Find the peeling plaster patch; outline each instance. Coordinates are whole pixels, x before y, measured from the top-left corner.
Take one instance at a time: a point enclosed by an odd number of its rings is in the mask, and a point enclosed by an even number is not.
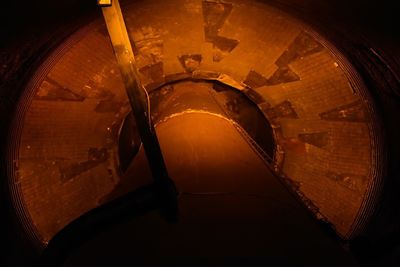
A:
[[[269,118],[272,120],[279,118],[289,118],[298,119],[298,116],[291,103],[292,102],[286,101],[285,101],[281,103],[272,108],[267,109],[266,112]]]
[[[113,97],[111,97],[111,98],[99,101],[95,109],[95,112],[100,113],[115,113],[119,112],[124,103],[125,102],[117,100]]]
[[[267,85],[271,85],[269,86],[275,85],[297,81],[301,80],[300,79],[300,77],[292,70],[287,66],[283,67],[280,67],[268,80],[266,84]]]
[[[296,38],[289,46],[287,50],[281,55],[275,63],[279,67],[285,67],[289,64],[299,59],[322,51],[325,48],[311,36],[307,33],[303,31]]]
[[[111,91],[101,85],[100,86],[96,84],[91,80],[89,80],[87,84],[86,84],[80,89],[79,93],[86,98],[96,99],[100,99],[109,98],[114,95]]]
[[[134,42],[132,42],[134,53],[136,57],[136,61],[140,69],[141,68],[147,65],[152,65],[159,62],[163,62],[164,48],[164,43],[162,37],[162,32],[152,27],[141,27],[139,30],[131,32]]]
[[[257,72],[253,70],[251,70],[244,81],[244,83],[254,89],[257,88],[261,87],[267,84],[269,80]]]
[[[301,80],[300,79],[300,78],[290,67],[286,66],[282,67],[275,71],[273,75],[269,78],[267,78],[260,74],[255,71],[251,70],[244,81],[245,84],[254,89],[264,86],[268,86],[279,85],[279,84],[292,82]]]
[[[164,58],[164,42],[162,38],[163,33],[162,31],[149,26],[147,27],[142,27],[135,31],[130,31],[130,35],[132,36],[132,48],[136,58],[135,57],[136,62],[141,74],[143,74],[142,81],[144,85],[152,87],[156,86],[164,81],[164,66],[163,62]]]
[[[338,107],[320,114],[320,118],[324,120],[334,121],[338,121],[361,122],[366,122],[368,121],[365,109],[364,108],[361,101],[358,101]]]
[[[36,94],[35,99],[37,100],[60,101],[82,101],[86,98],[84,97],[75,93],[69,89],[61,85],[57,82],[49,78],[47,78],[47,79],[43,81]]]
[[[239,41],[237,40],[227,38],[225,37],[217,36],[214,38],[213,45],[221,51],[230,53],[239,43]]]
[[[268,83],[265,85],[274,85],[296,81],[300,80],[300,78],[289,66],[289,64],[299,59],[322,51],[325,48],[311,36],[307,33],[303,31],[296,38],[289,46],[287,50],[281,55],[275,63],[279,67],[269,80],[268,78]]]
[[[150,79],[154,82],[162,82],[164,79],[163,74],[164,76],[163,66],[163,62],[158,62],[153,64],[147,65],[141,68],[139,71],[144,75]]]
[[[315,133],[308,133],[298,134],[298,136],[299,140],[305,143],[307,143],[320,148],[324,148],[325,147],[329,144],[330,140],[329,133],[327,132],[319,132]]]
[[[200,54],[194,54],[192,55],[183,55],[178,57],[179,60],[182,66],[185,70],[186,72],[191,73],[197,69],[200,65],[202,60],[202,55]]]
[[[299,81],[300,79],[299,75],[294,72],[290,67],[289,64],[297,60],[302,58],[319,52],[325,48],[307,33],[302,31],[289,46],[285,52],[279,57],[275,63],[278,68],[271,77],[267,78],[253,70],[248,73],[247,77],[244,82],[246,84],[252,88],[256,88],[264,86],[271,86],[290,82]]]
[[[61,181],[66,182],[79,175],[82,173],[94,168],[95,167],[108,160],[109,156],[108,150],[105,148],[89,148],[88,153],[88,160],[83,162],[70,164],[71,165],[62,166],[63,164],[59,167]]]
[[[362,175],[358,175],[341,173],[331,172],[327,172],[326,175],[328,178],[353,191],[363,192],[365,189],[367,181],[367,177]]]
[[[235,48],[239,44],[238,40],[233,39],[221,36],[219,36],[219,33],[233,9],[233,5],[229,3],[225,3],[213,1],[203,1],[202,4],[203,9],[204,27],[205,37],[206,41],[212,44],[214,49],[213,54],[213,62],[219,62]]]

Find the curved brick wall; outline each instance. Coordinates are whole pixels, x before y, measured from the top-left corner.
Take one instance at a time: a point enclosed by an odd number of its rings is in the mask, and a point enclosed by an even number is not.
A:
[[[376,126],[371,103],[363,85],[349,64],[323,39],[307,26],[277,10],[259,3],[235,0],[223,4],[212,1],[145,1],[125,7],[127,24],[135,45],[134,49],[144,82],[150,89],[200,70],[226,74],[241,85],[246,94],[259,106],[273,127],[277,144],[274,161],[275,171],[297,193],[317,217],[330,222],[341,237],[349,238],[363,226],[362,219],[368,217],[369,203],[373,203],[380,180],[379,152],[381,148],[379,130]],[[11,157],[18,163],[13,173],[22,197],[22,206],[38,233],[38,238],[45,242],[70,221],[92,208],[118,183],[118,174],[114,163],[115,143],[114,127],[119,125],[128,109],[127,101],[104,26],[100,21],[74,35],[38,72],[20,103],[21,117],[15,128],[20,130],[21,138],[13,147],[20,147]]]

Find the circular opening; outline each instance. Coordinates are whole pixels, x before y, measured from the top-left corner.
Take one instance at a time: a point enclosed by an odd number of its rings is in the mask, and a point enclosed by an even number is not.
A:
[[[170,118],[190,113],[208,113],[211,115],[223,117],[230,121],[255,147],[265,158],[265,160],[271,164],[273,160],[275,148],[275,143],[271,126],[265,116],[256,104],[251,101],[246,95],[231,87],[218,82],[198,81],[180,81],[165,85],[150,93],[151,116],[154,124],[157,125],[164,122]],[[118,154],[120,165],[120,169],[125,173],[134,156],[138,153],[140,146],[140,138],[138,133],[133,115],[130,111],[126,116],[122,123],[118,139]],[[193,121],[194,125],[198,122]]]

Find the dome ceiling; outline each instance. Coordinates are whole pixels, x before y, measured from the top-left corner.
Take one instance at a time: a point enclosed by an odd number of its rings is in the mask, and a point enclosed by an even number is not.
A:
[[[134,50],[142,79],[152,98],[153,119],[159,116],[163,118],[188,110],[218,114],[228,120],[231,125],[238,125],[270,158],[269,163],[275,173],[306,205],[317,217],[331,224],[340,236],[348,239],[363,227],[381,180],[379,163],[380,135],[373,112],[373,105],[362,82],[352,67],[334,47],[310,27],[281,11],[255,1],[232,0],[228,2],[189,0],[161,1],[149,0],[122,5],[130,37],[134,42]],[[15,123],[15,130],[21,138],[12,144],[12,160],[18,163],[14,170],[13,187],[19,195],[17,204],[31,223],[36,235],[44,244],[67,224],[89,210],[101,204],[121,183],[120,158],[118,154],[118,134],[130,109],[105,26],[100,18],[72,35],[51,54],[33,78],[19,104],[20,120]],[[268,127],[263,130],[246,128],[245,121],[240,119],[241,102],[250,100],[254,108],[249,110],[253,122],[262,120],[257,112],[262,112]],[[195,95],[199,101],[173,98],[179,94]],[[175,103],[187,103],[191,102],[172,112]],[[218,90],[217,84],[222,84],[230,89]],[[247,100],[228,94],[243,94]],[[269,134],[269,138],[257,137],[259,133]],[[265,140],[271,140],[272,150],[266,144]],[[194,121],[201,115],[192,115]]]

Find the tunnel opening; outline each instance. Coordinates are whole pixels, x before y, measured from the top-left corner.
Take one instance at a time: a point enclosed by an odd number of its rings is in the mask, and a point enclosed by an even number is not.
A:
[[[231,122],[255,147],[263,156],[268,163],[272,165],[275,152],[275,147],[274,134],[270,123],[258,106],[247,96],[238,90],[220,82],[212,82],[205,80],[182,80],[169,83],[151,91],[150,96],[151,118],[156,126],[172,117],[183,115],[187,113],[207,113],[211,116],[220,116],[225,118]],[[120,126],[118,136],[118,157],[120,168],[123,172],[128,168],[129,164],[138,151],[141,144],[134,119],[130,111]],[[193,121],[194,126],[197,122]]]

